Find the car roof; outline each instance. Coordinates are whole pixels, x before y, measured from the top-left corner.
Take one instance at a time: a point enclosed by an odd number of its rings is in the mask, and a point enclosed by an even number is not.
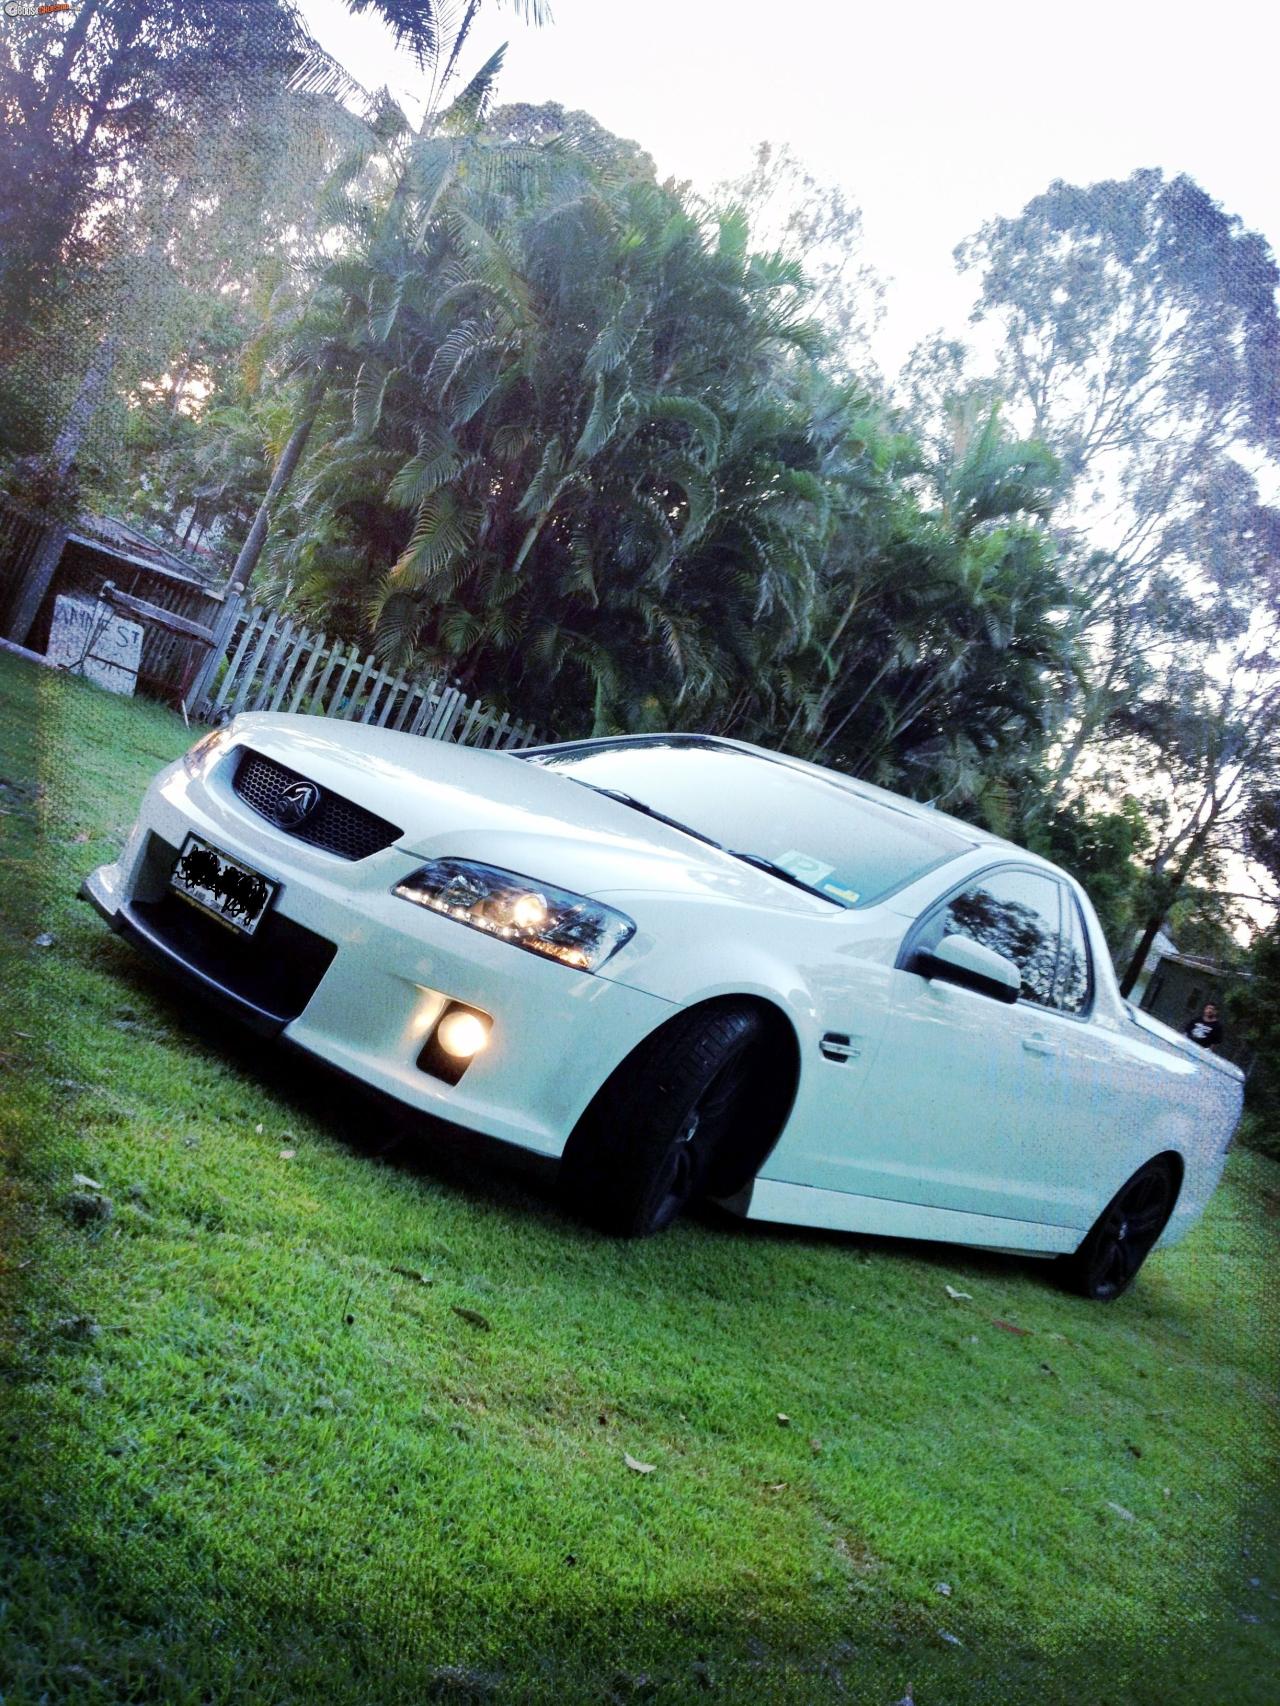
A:
[[[886,808],[928,823],[941,824],[972,844],[1009,850],[1038,863],[1048,863],[1007,839],[902,794],[794,756],[730,737],[689,732],[673,732],[595,737],[549,744],[528,750],[530,754],[551,749],[584,748],[629,745],[691,745],[719,747],[738,751],[795,770]]]

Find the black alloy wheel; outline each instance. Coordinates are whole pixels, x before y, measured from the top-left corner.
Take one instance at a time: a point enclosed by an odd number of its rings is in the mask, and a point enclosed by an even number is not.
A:
[[[1153,1160],[1138,1170],[1111,1200],[1075,1254],[1065,1259],[1065,1275],[1071,1288],[1098,1302],[1113,1301],[1129,1287],[1169,1220],[1177,1197],[1177,1184],[1171,1166],[1164,1160]]]
[[[747,1002],[728,1002],[684,1014],[647,1041],[605,1084],[571,1136],[561,1164],[561,1191],[574,1212],[603,1231],[636,1238],[661,1231],[704,1192],[713,1174],[723,1174],[727,1149],[749,1148],[758,1126],[764,1058],[764,1023],[758,1010]]]
[[[703,1191],[709,1164],[722,1139],[731,1135],[735,1105],[740,1101],[749,1076],[740,1050],[727,1060],[700,1095],[654,1171],[651,1194],[652,1213],[648,1231],[659,1231],[674,1219]]]

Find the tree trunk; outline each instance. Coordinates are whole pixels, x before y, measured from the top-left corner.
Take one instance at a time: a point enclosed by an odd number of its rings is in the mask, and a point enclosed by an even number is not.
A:
[[[119,90],[122,67],[126,67],[128,54],[141,28],[144,8],[139,2],[116,18],[117,42],[109,64],[99,73],[94,100],[87,117],[83,133],[76,140],[74,146],[77,152],[83,153],[88,150],[101,127],[111,101]]]
[[[1163,926],[1193,864],[1203,848],[1216,817],[1212,814],[1193,836],[1172,874],[1162,881],[1162,903],[1156,911],[1149,915],[1120,983],[1120,995],[1127,997],[1135,985],[1158,933]]]
[[[40,543],[27,565],[22,579],[13,595],[7,625],[7,637],[19,646],[25,646],[44,598],[53,580],[68,537],[68,528],[59,522],[48,522]]]
[[[113,372],[120,341],[119,334],[112,332],[103,337],[81,384],[80,390],[54,442],[49,460],[49,469],[60,484],[66,480],[100,400],[101,395]]]
[[[171,400],[168,413],[171,421],[176,417],[184,399],[186,386],[190,375],[193,357],[190,357],[184,365],[173,385]]]
[[[1051,801],[1056,804],[1061,803],[1075,767],[1083,753],[1093,732],[1086,716],[1082,715],[1080,729],[1062,758],[1053,776],[1049,791]]]
[[[55,440],[46,466],[54,487],[63,487],[114,368],[120,336],[111,332],[103,338],[83,380],[79,392]],[[63,522],[51,520],[41,543],[34,554],[12,596],[8,625],[8,637],[20,646],[25,644],[54,576],[69,532]]]
[[[1149,918],[1120,983],[1120,994],[1127,998],[1136,983],[1157,936],[1165,921],[1168,909],[1163,909]]]
[[[276,504],[292,479],[318,414],[336,359],[334,351],[328,350],[323,355],[304,402],[300,416],[282,452],[266,492],[238,554],[230,577],[229,590],[207,657],[187,691],[184,708],[199,708],[229,642],[268,536],[271,517]]]
[[[100,9],[100,0],[87,0],[76,9],[70,29],[64,35],[62,52],[52,70],[40,105],[39,116],[46,134],[51,134],[56,108],[66,91],[75,62],[83,47],[91,24]]]
[[[300,417],[283,450],[266,492],[232,570],[231,580],[239,583],[247,590],[266,542],[272,513],[280,497],[289,485],[304,450],[325,394],[335,362],[334,351],[325,351],[306,397]]]

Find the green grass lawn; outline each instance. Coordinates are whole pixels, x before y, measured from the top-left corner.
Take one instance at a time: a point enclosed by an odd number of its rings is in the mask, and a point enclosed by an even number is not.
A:
[[[737,1700],[807,1702],[1271,1704],[1280,1670],[1274,1495],[1280,1167],[1238,1152],[1205,1221],[1185,1246],[1152,1259],[1132,1295],[1106,1309],[1061,1294],[1043,1265],[968,1251],[692,1220],[652,1243],[619,1246],[565,1221],[543,1175],[484,1144],[410,1123],[299,1058],[190,1011],[188,1001],[72,898],[82,873],[118,847],[148,775],[193,738],[173,715],[0,656],[0,1492],[0,1701],[313,1702]],[[111,1197],[111,1218],[76,1221],[77,1172]]]

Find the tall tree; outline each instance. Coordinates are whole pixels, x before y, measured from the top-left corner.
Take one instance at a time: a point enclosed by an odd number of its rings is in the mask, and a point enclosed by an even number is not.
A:
[[[1082,187],[1058,182],[1014,218],[993,220],[956,252],[962,268],[978,274],[979,294],[973,318],[999,333],[998,379],[1018,428],[1051,445],[1062,461],[1070,502],[1061,519],[1090,545],[1076,555],[1092,669],[1072,707],[1078,736],[1064,747],[1058,780],[1063,783],[1089,743],[1114,731],[1114,714],[1151,685],[1144,664],[1154,643],[1204,649],[1215,638],[1199,632],[1195,589],[1225,592],[1234,572],[1221,547],[1230,533],[1212,521],[1238,509],[1242,466],[1280,457],[1280,273],[1263,239],[1229,216],[1192,180],[1143,169],[1129,178]],[[1236,581],[1229,594],[1238,608],[1242,590]]]
[[[482,131],[506,47],[499,47],[455,94],[463,53],[484,0],[468,0],[462,8],[435,0],[347,0],[350,11],[378,11],[399,41],[410,48],[429,79],[424,111],[415,130],[385,93],[371,106],[365,141],[350,154],[331,187],[330,197],[349,214],[349,235],[356,236],[356,254],[377,267],[376,256],[406,239],[422,245],[433,223],[445,216],[451,191],[471,173],[484,182],[528,159],[528,149],[496,150]],[[232,571],[232,581],[244,590],[253,579],[270,531],[272,515],[290,484],[343,354],[327,337],[333,292],[324,289],[324,279],[314,301],[303,304],[293,367],[305,366],[307,373],[294,430],[285,446]],[[349,192],[362,173],[390,172],[391,192],[378,203],[353,200]],[[388,330],[397,313],[396,281],[387,281],[391,296],[378,310],[369,302],[370,325],[383,324]],[[516,0],[516,9],[537,24],[548,15],[540,0]]]
[[[792,261],[752,253],[741,209],[714,218],[640,174],[625,146],[618,176],[583,165],[535,194],[494,191],[457,200],[426,246],[349,257],[329,271],[346,296],[348,361],[333,380],[322,437],[308,456],[270,556],[276,596],[358,628],[370,610],[384,657],[445,665],[554,728],[668,727],[673,718],[773,739],[796,705],[795,738],[851,769],[956,789],[984,758],[1035,737],[1062,649],[1057,615],[1065,598],[1039,521],[1053,495],[1055,464],[1040,448],[1014,442],[992,414],[972,422],[935,469],[889,431],[865,393],[819,372],[827,341],[809,319],[806,280]],[[905,490],[906,477],[936,494],[929,510]]]
[[[1268,724],[1276,708],[1275,658],[1264,639],[1275,627],[1277,519],[1259,495],[1258,476],[1273,478],[1280,458],[1280,274],[1263,239],[1229,216],[1189,179],[1144,169],[1127,179],[1079,187],[1058,182],[1014,218],[993,220],[956,253],[980,286],[974,318],[999,336],[997,385],[1017,426],[1047,441],[1061,458],[1067,490],[1057,518],[1062,562],[1072,582],[1082,662],[1063,707],[1064,725],[1049,783],[1060,808],[1087,782],[1143,795],[1155,827],[1147,870],[1153,910],[1143,921],[1139,951],[1160,926],[1156,915],[1239,839],[1239,816],[1256,788],[1268,786]],[[915,402],[960,394],[975,384],[961,347],[940,342],[922,353],[911,376]]]
[[[1156,788],[1147,791],[1148,813],[1158,826],[1150,862],[1150,902],[1137,940],[1121,977],[1121,989],[1126,995],[1135,983],[1158,932],[1175,903],[1198,874],[1221,881],[1225,854],[1248,854],[1247,827],[1262,801],[1273,796],[1280,783],[1277,732],[1280,728],[1280,689],[1270,648],[1280,636],[1274,623],[1257,651],[1239,658],[1225,681],[1208,684],[1202,675],[1182,682],[1174,671],[1170,698],[1160,707],[1162,725],[1150,726],[1140,706],[1132,721],[1169,766]]]
[[[12,240],[0,249],[0,339],[9,361],[4,403],[44,401],[48,417],[27,433],[26,463],[13,471],[10,487],[48,512],[50,531],[10,602],[9,633],[25,641],[58,557],[61,525],[73,509],[86,462],[118,435],[102,430],[122,392],[173,356],[174,335],[192,300],[181,276],[194,246],[206,249],[209,227],[221,227],[224,263],[260,235],[268,199],[271,168],[280,164],[281,110],[291,78],[318,81],[307,36],[285,0],[248,0],[240,6],[101,5],[90,1],[62,34],[25,34],[0,115],[11,157],[0,171],[0,217]],[[50,160],[55,194],[25,177],[23,163],[42,153]]]
[[[761,141],[756,147],[748,171],[717,186],[716,197],[721,204],[741,207],[747,218],[753,246],[761,250],[775,250],[802,265],[809,284],[809,312],[830,336],[825,364],[843,378],[858,376],[865,382],[875,374],[869,341],[883,314],[884,281],[865,258],[862,213],[841,187],[815,178],[787,145]]]
[[[380,649],[400,660],[422,648],[479,678],[503,680],[532,714],[545,716],[553,700],[580,722],[630,721],[655,691],[698,700],[723,677],[731,644],[747,645],[752,625],[800,623],[825,522],[825,493],[804,476],[806,419],[776,379],[779,352],[812,345],[795,268],[750,254],[740,216],[709,224],[624,162],[619,176],[572,160],[553,185],[477,185],[473,174],[424,244],[345,262],[330,275],[348,294],[351,338],[365,351],[358,371],[334,380],[349,396],[351,430],[303,475],[306,517],[276,561],[295,594],[373,606]],[[355,556],[327,549],[321,581],[300,579],[336,503],[348,519]],[[368,302],[395,303],[394,315],[369,318]]]
[[[138,219],[139,186],[161,166],[180,180],[188,152],[220,129],[234,129],[266,93],[277,93],[294,74],[323,84],[319,57],[288,0],[124,0],[118,4],[87,0],[72,11],[67,28],[5,32],[6,75],[0,86],[0,352],[11,361],[36,341],[69,291],[84,291],[85,271],[119,255]],[[329,64],[328,82],[341,86],[341,75]]]
[[[1054,498],[1059,470],[1043,446],[1017,440],[1004,429],[996,408],[956,417],[949,440],[936,457],[926,457],[907,439],[883,437],[881,453],[892,456],[889,505],[856,504],[836,532],[822,572],[812,646],[797,661],[788,742],[802,753],[925,796],[963,802],[1005,765],[1043,747],[1072,648],[1065,618],[1071,602],[1043,524]],[[852,496],[865,493],[865,475],[846,488]]]

